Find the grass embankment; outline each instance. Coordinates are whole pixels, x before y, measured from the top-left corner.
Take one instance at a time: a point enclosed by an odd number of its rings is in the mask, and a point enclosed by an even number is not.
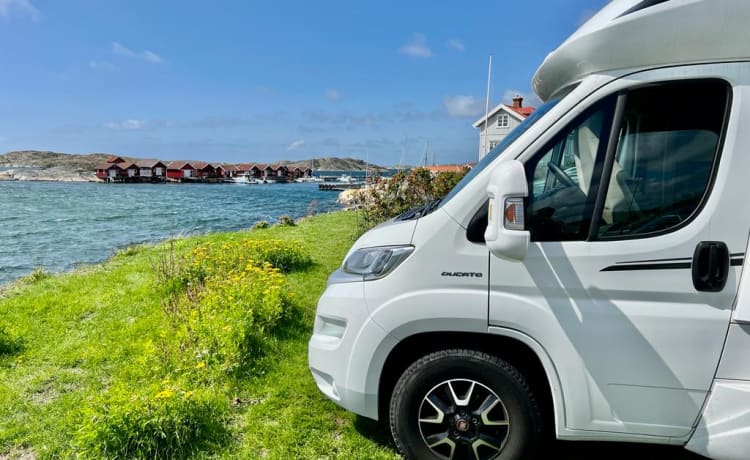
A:
[[[294,226],[195,237],[149,247],[127,248],[102,265],[55,277],[37,272],[0,293],[0,458],[138,457],[247,458],[397,458],[381,428],[340,409],[320,395],[307,369],[306,354],[317,299],[324,289],[326,277],[340,262],[351,243],[356,227],[354,213],[336,213],[315,217]]]

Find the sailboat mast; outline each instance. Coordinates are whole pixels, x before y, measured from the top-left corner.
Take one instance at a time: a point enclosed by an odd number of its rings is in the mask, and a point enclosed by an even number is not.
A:
[[[484,141],[484,146],[483,150],[479,155],[479,160],[481,160],[482,156],[488,152],[488,138],[489,134],[488,129],[488,114],[489,110],[490,88],[491,77],[492,63],[492,54],[489,57],[488,71],[487,84],[486,101],[485,118]]]
[[[403,164],[405,157],[405,148],[406,138],[405,135],[402,141],[401,155],[398,167],[398,172],[401,172],[403,165]]]

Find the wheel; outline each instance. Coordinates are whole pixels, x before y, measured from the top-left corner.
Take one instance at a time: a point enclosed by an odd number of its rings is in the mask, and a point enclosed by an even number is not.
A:
[[[577,185],[568,174],[561,168],[556,164],[550,161],[547,165],[549,169],[558,180],[566,187],[573,187]]]
[[[476,460],[497,459],[504,460],[533,458],[541,435],[541,416],[535,399],[523,377],[513,366],[494,356],[473,350],[451,349],[432,353],[421,358],[408,367],[396,384],[390,403],[389,419],[392,436],[400,452],[408,459],[467,459]]]

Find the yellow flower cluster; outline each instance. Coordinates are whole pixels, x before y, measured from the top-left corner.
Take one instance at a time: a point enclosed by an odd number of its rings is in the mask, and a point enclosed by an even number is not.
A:
[[[247,239],[241,241],[219,244],[206,243],[196,247],[189,255],[184,276],[188,282],[197,281],[201,282],[213,276],[225,276],[239,267],[253,266],[262,267],[267,263],[284,272],[309,265],[311,261],[304,247],[298,243],[291,243],[280,240],[257,240]],[[235,278],[235,283],[240,280]]]
[[[225,371],[244,364],[247,359],[253,359],[246,347],[256,339],[262,337],[280,321],[289,305],[290,294],[287,288],[284,272],[310,265],[311,259],[301,244],[279,240],[258,240],[247,239],[233,242],[201,244],[191,250],[182,266],[181,279],[191,287],[191,294],[183,299],[180,307],[174,310],[177,323],[181,325],[177,332],[180,337],[181,349],[190,349],[197,360],[192,363],[193,372],[206,368],[198,378],[208,378],[216,370]]]
[[[176,393],[171,388],[167,388],[155,394],[155,398],[160,399],[167,399],[172,397]]]

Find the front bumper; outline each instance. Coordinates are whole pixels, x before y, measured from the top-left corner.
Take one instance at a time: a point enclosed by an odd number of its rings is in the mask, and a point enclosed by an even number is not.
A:
[[[364,281],[329,284],[318,304],[313,334],[308,345],[308,361],[311,372],[319,389],[329,398],[346,409],[369,418],[378,419],[378,398],[377,391],[380,374],[380,367],[377,362],[375,350],[380,348],[383,343],[391,340],[382,328],[370,319],[364,295]],[[341,279],[334,274],[331,279]]]

